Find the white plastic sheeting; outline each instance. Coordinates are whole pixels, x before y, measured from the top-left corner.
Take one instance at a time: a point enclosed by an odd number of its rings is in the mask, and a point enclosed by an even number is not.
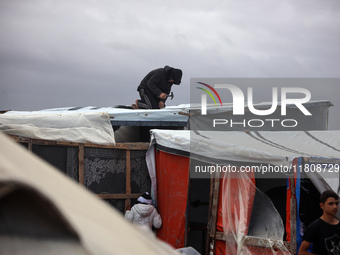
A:
[[[227,163],[231,161],[248,163],[269,164],[286,167],[290,167],[294,158],[301,157],[309,157],[340,158],[340,131],[279,131],[271,132],[267,131],[257,132],[248,132],[236,131],[224,132],[202,131],[198,133],[187,130],[159,130],[153,129],[151,132],[151,144],[146,156],[147,163],[155,197],[157,198],[156,181],[156,173],[153,153],[154,143],[170,150],[175,154],[190,153],[190,158],[208,162],[213,164],[220,163]]]
[[[28,138],[49,140],[85,143],[87,142],[96,144],[107,145],[114,145],[115,143],[114,135],[109,116],[107,113],[101,113],[97,112],[93,113],[64,113],[42,112],[34,112],[36,113],[22,114],[17,113],[15,114],[0,114],[0,128],[5,134],[20,136]]]
[[[289,167],[293,159],[297,157],[312,157],[340,158],[340,131],[276,131],[272,132],[268,131],[252,132],[233,131],[227,132],[201,131],[196,132],[185,130],[172,131],[174,130],[151,130],[152,138],[160,145],[167,148],[185,152],[190,152],[191,158],[195,158],[199,160],[203,159],[208,162],[213,163],[220,161],[226,162],[231,161],[254,163],[264,163]]]
[[[126,221],[122,215],[107,204],[80,186],[75,183],[57,170],[29,152],[21,146],[16,144],[0,132],[0,183],[14,182],[30,187],[35,190],[48,201],[58,208],[58,210],[63,217],[77,233],[80,238],[81,243],[88,253],[92,255],[123,255],[141,254],[156,255],[176,255],[177,253],[168,245],[155,238],[153,234],[147,233],[137,226]],[[31,245],[42,245],[41,240],[36,240],[33,235],[30,241]],[[19,250],[19,254],[37,254],[30,249],[26,250]],[[52,244],[48,249],[57,251],[58,247]],[[22,238],[17,238],[15,245],[21,245]],[[25,217],[26,211],[18,212],[19,216]],[[0,253],[3,254],[2,249],[3,248],[0,244]],[[2,196],[7,194],[3,191]],[[10,233],[14,235],[17,233]]]
[[[135,121],[139,122],[144,121],[178,121],[185,122],[189,119],[187,115],[179,114],[181,112],[188,113],[188,105],[180,105],[178,106],[169,106],[165,108],[161,109],[136,109],[138,110],[120,108],[114,107],[96,107],[92,106],[80,107],[68,107],[47,109],[36,111],[9,111],[4,114],[7,115],[30,115],[52,113],[57,113],[61,114],[68,113],[79,113],[83,114],[100,113],[108,113],[112,120],[117,121]]]
[[[222,194],[221,202],[222,204],[222,213],[220,214],[222,218],[223,228],[226,238],[226,254],[289,254],[289,252],[283,243],[284,229],[283,222],[280,215],[271,201],[264,193],[257,189],[247,174],[243,173],[237,173],[238,177],[234,174],[228,173],[223,177]],[[247,237],[255,238],[257,242],[256,246],[246,245]]]
[[[147,156],[147,161],[150,174],[154,191],[157,198],[157,192],[154,180],[156,180],[154,159],[153,154],[155,143],[157,148],[178,155],[190,155],[190,158],[214,164],[218,163],[238,163],[248,165],[252,163],[260,164],[285,166],[290,168],[294,158],[301,157],[316,157],[336,159],[340,159],[340,131],[280,131],[270,132],[266,131],[256,132],[244,132],[240,131],[222,132],[203,131],[197,132],[181,130],[176,131],[170,130],[151,130],[152,140]],[[281,217],[268,197],[255,186],[252,181],[254,175],[240,172],[235,174],[228,173],[224,174],[222,189],[222,219],[224,232],[226,236],[226,254],[289,254],[288,250],[283,245],[284,226]],[[262,247],[245,245],[248,236],[254,237]],[[327,183],[327,179],[320,177],[321,182]]]

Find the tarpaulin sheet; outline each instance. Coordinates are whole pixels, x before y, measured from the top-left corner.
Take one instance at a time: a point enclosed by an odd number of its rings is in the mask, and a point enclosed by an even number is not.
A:
[[[86,142],[103,145],[115,145],[114,133],[110,121],[110,116],[106,113],[102,112],[86,113],[65,113],[43,112],[37,113],[13,114],[0,114],[0,128],[5,134],[25,137],[27,138],[49,140],[56,141],[73,142],[86,143]]]
[[[58,108],[46,109],[35,111],[9,111],[4,114],[5,115],[17,116],[22,115],[28,116],[29,115],[33,115],[60,114],[66,114],[70,113],[77,114],[96,114],[104,112],[108,114],[111,119],[112,124],[119,123],[137,123],[141,125],[146,122],[165,122],[186,123],[188,120],[188,115],[179,113],[188,113],[190,104],[183,104],[185,105],[172,106],[168,106],[162,109],[133,109],[128,106],[120,105],[122,106],[102,107],[91,106],[81,107],[66,107]]]
[[[252,182],[252,180],[245,176],[246,179],[240,178],[236,176],[225,175],[221,180],[219,199],[217,221],[217,230],[227,233],[227,242],[218,241],[216,244],[216,254],[226,254],[226,249],[229,254],[237,254],[237,243],[239,243],[244,235],[247,235],[248,227],[250,220],[255,193],[255,187]]]
[[[43,208],[42,215],[49,213],[55,208],[51,218],[59,214],[68,224],[69,228],[75,231],[80,238],[81,244],[89,255],[133,255],[137,254],[158,255],[178,255],[175,251],[149,233],[124,218],[121,213],[114,209],[95,195],[84,188],[47,163],[28,151],[22,146],[15,143],[0,132],[0,178],[1,192],[0,207],[1,211],[0,224],[2,231],[0,238],[0,254],[47,254],[39,251],[45,248],[49,252],[54,250],[53,254],[66,254],[62,252],[61,247],[70,247],[71,242],[59,237],[62,232],[58,227],[57,234],[46,235],[46,230],[51,228],[46,216],[41,219],[44,225],[35,226],[28,232],[17,231],[12,224],[8,225],[5,221],[23,222],[27,223],[30,217],[36,217],[29,205],[22,207],[17,197],[10,199],[11,195],[18,191],[17,187],[28,187],[24,190],[27,196],[18,198],[30,198],[29,201],[35,201],[31,206],[40,205],[38,209]],[[18,205],[24,210],[16,211],[11,215],[12,210],[4,205],[5,199],[14,206]],[[37,233],[42,233],[46,238],[37,239]],[[7,228],[9,236],[5,234]],[[32,197],[35,193],[40,195]],[[5,241],[7,249],[5,250]],[[71,252],[67,254],[75,254]]]
[[[294,159],[301,157],[311,158],[315,157],[320,158],[339,159],[340,131],[284,131],[268,132],[264,131],[258,132],[219,132],[201,131],[197,133],[184,130],[179,131],[159,130],[152,130],[152,139],[157,146],[183,154],[190,153],[190,158],[214,164],[223,163],[244,162],[248,164],[254,163],[292,167]],[[282,219],[269,197],[254,186],[251,181],[239,176],[235,183],[228,183],[229,179],[225,179],[222,188],[222,213],[223,232],[227,238],[227,246],[232,252],[223,250],[223,245],[218,245],[215,251],[227,254],[289,254],[288,250],[283,246],[284,227]],[[319,183],[321,188],[325,188],[326,176],[317,175],[318,179],[310,179]],[[245,245],[244,240],[257,240],[260,247]],[[252,206],[248,203],[252,199],[252,190],[256,190]],[[288,227],[287,240],[290,240],[290,232]],[[306,177],[310,178],[317,173],[311,173]],[[251,207],[251,217],[249,222],[249,211]],[[290,215],[289,205],[287,215]],[[290,198],[289,192],[286,199]],[[339,186],[338,182],[335,187]],[[318,185],[314,184],[319,189]]]
[[[238,173],[226,173],[221,180],[220,193],[217,220],[217,230],[224,232],[226,238],[226,242],[221,241],[217,241],[215,254],[289,254],[288,250],[284,247],[282,241],[284,229],[282,221],[273,204],[266,195],[256,188],[254,174]],[[247,237],[263,238],[263,242],[270,240],[274,240],[281,241],[277,247],[265,245],[252,246],[244,244],[246,235]]]
[[[166,153],[161,151],[156,151],[155,153],[157,182],[157,200],[158,210],[162,218],[162,225],[161,229],[157,231],[157,237],[171,245],[175,248],[180,248],[184,247],[185,237],[186,213],[188,194],[189,170],[189,158]]]
[[[158,145],[179,151],[190,152],[190,157],[199,160],[214,164],[218,163],[220,164],[232,161],[251,163],[263,163],[281,166],[290,166],[294,158],[301,157],[313,157],[340,158],[340,152],[339,148],[340,140],[340,130],[334,131],[282,131],[238,132],[240,131],[226,132],[200,131],[198,134],[189,130],[158,130],[151,130],[152,137]]]

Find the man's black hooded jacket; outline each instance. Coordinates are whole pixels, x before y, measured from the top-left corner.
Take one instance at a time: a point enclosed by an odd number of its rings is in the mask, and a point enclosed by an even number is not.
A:
[[[169,94],[171,90],[172,85],[174,84],[179,85],[181,82],[182,75],[182,71],[166,65],[164,68],[160,68],[150,71],[143,79],[137,89],[139,92],[141,88],[142,89],[151,91],[154,95],[156,97],[160,97],[158,96],[162,93]],[[170,79],[174,80],[174,82],[169,82]]]

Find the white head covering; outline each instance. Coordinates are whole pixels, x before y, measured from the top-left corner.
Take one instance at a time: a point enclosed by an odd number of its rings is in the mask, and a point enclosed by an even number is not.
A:
[[[152,199],[149,193],[147,192],[146,192],[138,198],[137,201],[141,203],[148,204],[152,204]]]

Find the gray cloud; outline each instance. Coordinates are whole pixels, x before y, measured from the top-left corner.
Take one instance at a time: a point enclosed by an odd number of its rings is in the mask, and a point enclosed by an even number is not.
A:
[[[339,28],[340,4],[337,0],[285,1],[192,1],[117,1],[105,0],[101,1],[83,0],[72,1],[56,0],[46,1],[40,0],[20,1],[2,0],[0,4],[0,109],[31,110],[68,106],[108,106],[120,104],[131,104],[138,96],[136,88],[143,76],[150,70],[167,64],[183,69],[183,83],[179,86],[174,87],[175,99],[169,103],[173,104],[189,103],[189,82],[191,77],[261,77],[265,78],[280,77],[338,77],[340,72],[338,61],[340,57]],[[339,92],[337,87],[326,90],[321,88],[313,93],[313,99],[323,99],[332,98],[337,108],[338,100],[333,95]]]

